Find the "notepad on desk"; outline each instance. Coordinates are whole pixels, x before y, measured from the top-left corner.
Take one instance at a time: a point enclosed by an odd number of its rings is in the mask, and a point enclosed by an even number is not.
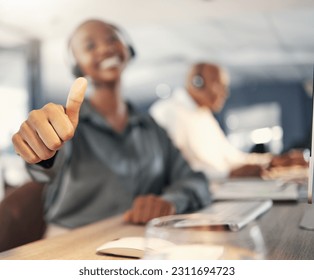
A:
[[[223,200],[264,199],[271,199],[277,201],[296,201],[299,197],[298,184],[293,182],[286,182],[278,180],[266,180],[255,178],[248,179],[233,179],[218,183],[213,185],[212,191],[214,200]]]
[[[106,242],[96,249],[96,253],[123,257],[137,258],[141,258],[144,256],[145,246],[145,238],[140,236],[134,236],[130,237],[126,237],[120,238],[107,242]],[[174,243],[169,241],[157,238],[146,238],[146,244],[149,243],[145,249],[153,251],[161,248],[174,246]]]

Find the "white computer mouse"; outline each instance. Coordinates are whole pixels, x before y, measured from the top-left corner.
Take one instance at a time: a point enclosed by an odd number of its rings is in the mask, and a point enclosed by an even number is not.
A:
[[[102,245],[96,249],[97,253],[113,255],[126,257],[137,258],[142,258],[144,255],[145,245],[146,243],[146,249],[150,250],[154,250],[165,247],[171,246],[175,245],[172,242],[157,238],[149,238],[149,240],[142,237],[124,237],[111,241],[107,242]]]

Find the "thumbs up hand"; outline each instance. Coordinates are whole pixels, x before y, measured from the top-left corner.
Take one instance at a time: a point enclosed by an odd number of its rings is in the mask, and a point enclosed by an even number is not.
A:
[[[33,164],[53,157],[66,141],[70,140],[74,135],[76,128],[78,124],[80,107],[84,99],[85,92],[87,87],[87,82],[85,78],[77,78],[73,84],[70,90],[65,108],[61,105],[49,103],[40,109],[31,111],[27,120],[22,123],[18,132],[13,135],[12,140],[16,153],[20,155],[26,162]]]

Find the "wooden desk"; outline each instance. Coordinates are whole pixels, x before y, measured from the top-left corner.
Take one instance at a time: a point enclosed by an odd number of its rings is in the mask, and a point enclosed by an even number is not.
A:
[[[81,259],[92,260],[119,259],[117,258],[96,254],[95,249],[103,243],[110,240],[120,237],[127,236],[143,235],[145,227],[141,226],[127,225],[123,224],[121,217],[116,217],[74,230],[57,237],[42,240],[32,243],[1,253],[0,254],[0,259],[64,259],[69,259],[76,260]],[[308,231],[299,228],[299,223],[305,210],[308,205],[304,203],[280,203],[273,206],[271,210],[258,219],[258,224],[264,237],[267,249],[267,259],[279,259],[283,260],[298,259],[310,259],[314,260],[314,231]]]

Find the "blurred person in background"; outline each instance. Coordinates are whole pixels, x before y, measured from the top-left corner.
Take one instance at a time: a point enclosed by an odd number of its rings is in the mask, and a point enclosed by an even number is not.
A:
[[[27,162],[29,171],[35,180],[46,184],[44,204],[45,202],[46,222],[57,227],[74,228],[124,212],[124,221],[141,225],[156,217],[197,210],[210,203],[209,183],[203,173],[193,171],[177,149],[173,145],[166,132],[156,124],[150,116],[141,114],[129,103],[122,99],[121,82],[123,71],[134,55],[134,49],[124,37],[123,33],[117,26],[98,20],[87,20],[77,27],[69,39],[69,50],[74,59],[72,71],[76,77],[85,76],[91,83],[92,91],[88,98],[83,99],[87,84],[86,79],[78,78],[71,87],[65,107],[50,103],[38,110],[30,112],[28,119],[21,125],[20,129],[12,138],[16,152]]]
[[[152,116],[158,124],[165,128],[176,145],[182,152],[191,165],[196,170],[201,170],[212,178],[241,177],[260,177],[264,174],[266,169],[276,166],[303,165],[307,164],[303,158],[303,154],[297,151],[292,151],[281,156],[274,156],[268,153],[263,154],[251,153],[245,153],[236,148],[230,143],[213,114],[221,111],[228,97],[228,92],[229,78],[227,72],[221,67],[217,65],[209,63],[196,63],[189,69],[186,81],[185,87],[176,89],[170,98],[157,101],[151,107],[149,111]]]

